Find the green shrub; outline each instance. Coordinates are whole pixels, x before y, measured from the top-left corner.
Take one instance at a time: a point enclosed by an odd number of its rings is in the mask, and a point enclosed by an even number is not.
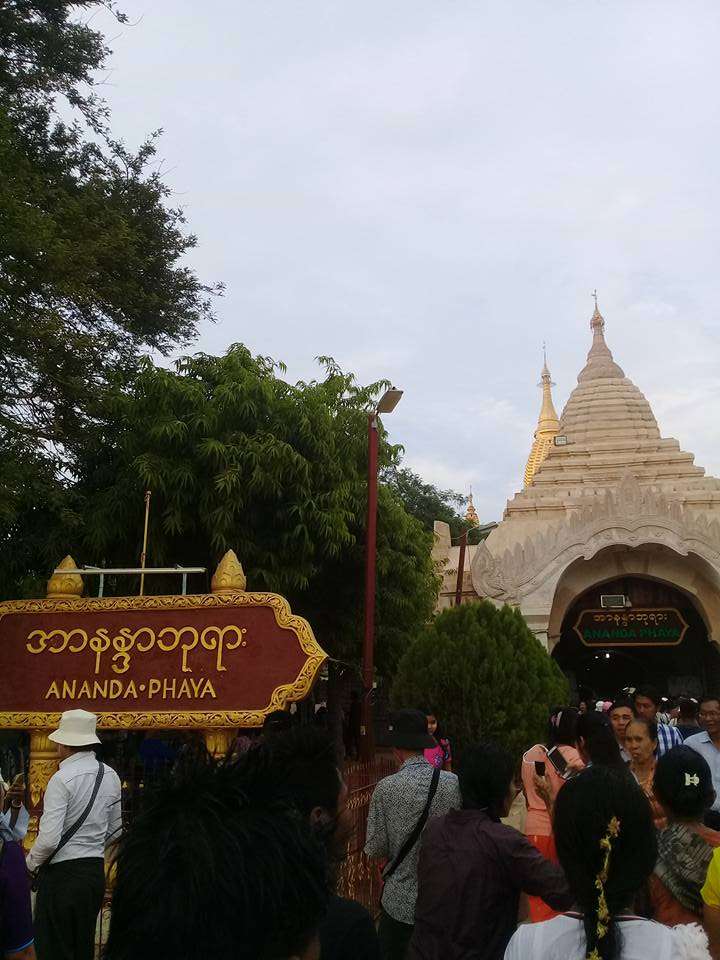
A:
[[[544,739],[549,711],[553,705],[566,703],[569,695],[567,682],[559,668],[528,628],[519,610],[506,606],[499,610],[489,600],[451,608],[440,613],[405,653],[400,661],[392,690],[392,701],[395,708],[426,706],[434,710],[458,754],[463,746],[482,739],[495,740],[507,747],[516,759],[531,745]]]

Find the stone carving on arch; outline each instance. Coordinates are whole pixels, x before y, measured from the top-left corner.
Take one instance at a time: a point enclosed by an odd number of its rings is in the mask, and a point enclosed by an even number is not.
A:
[[[670,500],[660,491],[640,485],[634,477],[627,474],[616,487],[608,489],[603,496],[589,495],[578,503],[569,517],[535,533],[495,556],[484,541],[477,547],[471,569],[473,584],[478,595],[517,605],[548,581],[557,580],[562,572],[576,559],[590,560],[601,550],[615,544],[637,547],[641,545],[662,545],[682,556],[697,554],[720,575],[720,523],[704,514],[691,511],[678,501]]]

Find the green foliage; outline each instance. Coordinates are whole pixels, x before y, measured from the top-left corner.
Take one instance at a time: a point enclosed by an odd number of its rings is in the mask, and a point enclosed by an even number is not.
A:
[[[175,345],[190,342],[201,319],[211,318],[210,296],[218,290],[202,283],[184,262],[196,239],[185,232],[183,213],[166,205],[171,192],[152,165],[157,143],[153,136],[134,154],[110,137],[104,103],[93,94],[93,78],[109,56],[102,37],[78,17],[100,7],[112,10],[112,4],[98,0],[20,0],[0,6],[0,381],[0,449],[5,460],[29,443],[33,456],[16,460],[12,471],[16,479],[25,466],[23,483],[37,483],[37,471],[50,485],[46,496],[54,497],[72,473],[107,393],[131,383],[142,351],[168,352]],[[15,501],[12,486],[0,488],[0,497],[10,509]]]
[[[559,668],[530,631],[519,611],[506,606],[498,610],[489,600],[446,609],[429,625],[401,659],[393,686],[393,701],[396,707],[426,705],[432,708],[459,749],[481,739],[492,739],[504,744],[517,759],[528,746],[544,738],[550,706],[567,702],[569,693],[566,681]]]
[[[365,522],[367,499],[367,412],[385,384],[362,387],[327,360],[323,380],[291,384],[278,376],[278,365],[266,357],[253,357],[243,345],[234,345],[223,358],[201,354],[181,360],[173,372],[144,361],[132,389],[118,390],[105,403],[103,429],[88,436],[71,496],[82,503],[82,525],[67,524],[67,546],[76,558],[99,565],[128,565],[140,555],[144,490],[153,491],[148,557],[150,565],[205,565],[211,570],[228,547],[235,550],[244,565],[251,589],[280,591],[312,622],[323,645],[338,658],[358,661],[364,597]],[[438,586],[430,554],[432,538],[406,511],[392,488],[382,484],[379,490],[377,640],[379,669],[390,673],[406,645],[431,616]],[[381,425],[378,460],[384,469],[397,461],[401,448],[390,446]],[[153,579],[148,586],[158,591],[176,587]]]
[[[385,472],[384,480],[395,492],[409,513],[420,521],[426,530],[432,533],[436,519],[448,523],[453,542],[457,542],[463,532],[468,529],[468,544],[477,544],[488,535],[470,526],[465,517],[458,509],[467,503],[466,498],[453,490],[442,490],[424,480],[408,468],[392,467]]]
[[[450,525],[452,537],[457,537],[463,530],[464,519],[457,508],[465,504],[465,498],[451,490],[441,490],[435,486],[425,482],[410,469],[398,467],[388,470],[384,479],[395,491],[409,513],[421,521],[426,530],[432,533],[435,519],[446,522]]]

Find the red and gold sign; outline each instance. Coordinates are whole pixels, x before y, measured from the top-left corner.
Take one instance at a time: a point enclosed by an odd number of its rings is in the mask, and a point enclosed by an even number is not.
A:
[[[286,600],[277,594],[226,591],[206,595],[116,598],[58,598],[0,603],[0,727],[50,727],[64,709],[83,708],[98,713],[103,727],[130,728],[260,726],[266,714],[308,694],[326,657],[306,620],[292,614]]]

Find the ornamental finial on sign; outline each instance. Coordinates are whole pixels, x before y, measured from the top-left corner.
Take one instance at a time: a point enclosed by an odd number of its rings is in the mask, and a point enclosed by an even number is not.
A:
[[[65,573],[64,571],[77,569],[77,565],[69,554],[60,563],[47,583],[47,598],[69,598],[80,597],[83,592],[83,581],[81,575],[74,573]]]
[[[212,578],[211,589],[213,593],[218,594],[245,592],[247,583],[246,578],[241,564],[233,550],[228,550],[220,561]]]

